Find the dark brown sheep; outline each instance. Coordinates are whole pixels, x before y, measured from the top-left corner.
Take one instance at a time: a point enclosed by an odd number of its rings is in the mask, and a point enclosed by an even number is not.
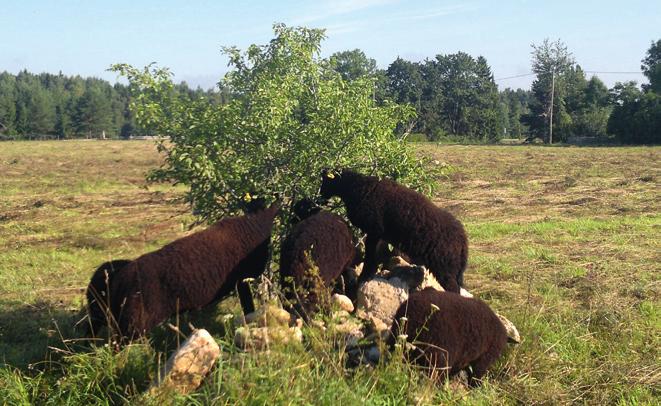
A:
[[[250,312],[254,310],[249,287],[243,279],[257,277],[263,273],[269,257],[269,249],[272,226],[279,207],[275,204],[270,207],[242,216],[223,219],[206,229],[175,241],[158,250],[141,256],[114,273],[109,288],[110,310],[119,333],[125,338],[133,338],[143,334],[176,313],[201,308],[228,295],[237,287],[244,312]]]
[[[408,355],[417,363],[439,372],[442,379],[470,366],[472,370],[469,375],[471,387],[477,385],[489,367],[501,354],[507,344],[507,333],[500,320],[487,304],[478,299],[463,297],[455,293],[438,291],[429,287],[424,290],[412,293],[407,301],[401,304],[396,313],[388,344],[392,348],[399,334],[407,334],[406,340],[414,345],[417,349],[409,351]],[[401,317],[407,317],[406,322]]]
[[[463,274],[467,263],[468,245],[466,234],[462,225],[452,214],[436,206],[423,195],[391,180],[368,176],[349,170],[344,170],[339,175],[324,171],[320,192],[323,199],[339,196],[345,204],[349,220],[367,234],[365,245],[365,264],[359,281],[363,282],[372,278],[376,271],[377,265],[375,250],[378,243],[381,239],[391,244],[408,255],[413,262],[420,265],[426,265],[442,286],[448,291],[458,293],[463,282]]]
[[[282,243],[280,257],[280,280],[286,300],[293,306],[296,313],[305,319],[311,314],[317,311],[320,305],[328,302],[328,298],[320,298],[319,295],[329,291],[333,284],[354,261],[356,251],[350,230],[344,220],[339,216],[327,211],[322,211],[307,200],[303,200],[297,203],[294,208],[294,217],[300,219]],[[318,269],[318,274],[314,274],[311,268],[314,263]]]
[[[89,323],[87,332],[93,336],[97,335],[101,327],[107,324],[108,317],[107,316],[109,290],[113,278],[119,270],[123,268],[132,261],[124,259],[119,259],[106,262],[100,265],[95,271],[87,288],[86,293],[88,304]]]

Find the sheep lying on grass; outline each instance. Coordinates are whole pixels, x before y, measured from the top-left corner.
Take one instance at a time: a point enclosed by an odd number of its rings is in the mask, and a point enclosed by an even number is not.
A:
[[[466,267],[468,254],[468,244],[466,234],[462,225],[452,214],[436,206],[426,197],[391,180],[367,176],[348,170],[344,170],[338,175],[324,170],[320,193],[325,200],[336,195],[342,199],[346,207],[349,220],[367,234],[365,245],[365,264],[359,281],[363,282],[372,278],[378,266],[375,251],[380,239],[392,244],[408,255],[414,263],[427,266],[430,271],[447,291],[458,293],[463,282],[463,274]]]
[[[122,336],[130,339],[142,335],[177,312],[201,308],[230,294],[237,287],[244,313],[255,311],[250,290],[244,279],[257,277],[264,272],[269,256],[270,239],[274,218],[278,211],[278,206],[274,204],[268,208],[256,208],[256,212],[241,216],[223,219],[206,229],[175,241],[155,251],[141,256],[113,273],[110,281],[108,301],[111,318],[110,323]],[[93,278],[90,289],[96,286]]]
[[[500,355],[504,349],[508,340],[506,331],[500,320],[487,304],[477,299],[463,297],[455,293],[441,292],[430,287],[410,295],[408,300],[401,305],[396,313],[388,344],[392,348],[400,336],[405,335],[407,341],[413,344],[415,348],[407,351],[410,358],[419,365],[428,367],[443,379],[449,375],[453,375],[470,366],[472,370],[469,374],[469,385],[476,386],[489,367]]]
[[[308,200],[301,200],[294,207],[294,216],[300,220],[293,228],[281,245],[280,264],[280,279],[286,299],[291,304],[298,315],[306,319],[308,315],[317,311],[320,305],[324,303],[328,304],[329,297],[318,297],[327,294],[332,285],[354,261],[356,251],[354,245],[351,233],[345,221],[339,216],[327,211],[322,211]]]

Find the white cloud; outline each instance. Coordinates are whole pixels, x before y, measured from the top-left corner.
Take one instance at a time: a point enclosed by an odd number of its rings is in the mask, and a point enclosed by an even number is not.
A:
[[[337,24],[333,24],[325,26],[326,31],[326,35],[331,36],[347,33],[355,32],[360,30],[366,28],[367,25],[365,23],[357,21],[350,22]]]
[[[307,24],[327,19],[332,17],[349,14],[358,11],[393,3],[397,2],[399,0],[329,0],[327,1],[319,2],[319,8],[310,13],[295,19],[293,23],[297,25]]]

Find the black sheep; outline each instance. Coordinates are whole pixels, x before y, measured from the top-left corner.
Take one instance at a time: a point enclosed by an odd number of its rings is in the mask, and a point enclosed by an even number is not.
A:
[[[408,255],[413,263],[427,266],[438,281],[448,291],[458,293],[463,282],[463,274],[467,264],[468,246],[466,234],[462,225],[451,213],[436,206],[423,195],[391,180],[368,176],[349,170],[343,170],[340,175],[324,171],[320,192],[322,197],[326,199],[335,196],[340,197],[345,204],[349,220],[367,234],[365,245],[365,263],[359,281],[363,282],[370,279],[376,271],[377,265],[375,249],[381,239],[391,244]]]
[[[201,308],[228,295],[237,287],[244,313],[253,312],[254,308],[249,286],[243,279],[258,277],[263,273],[269,258],[269,245],[274,218],[278,211],[277,204],[247,215],[223,219],[206,229],[175,241],[153,252],[141,256],[115,271],[110,282],[109,294],[110,310],[114,325],[123,337],[132,338],[143,334],[175,313]]]
[[[441,379],[454,374],[470,366],[472,370],[469,374],[469,384],[474,387],[486,372],[490,365],[497,360],[507,344],[507,333],[500,320],[487,304],[478,299],[463,297],[455,293],[441,292],[429,287],[424,290],[412,293],[407,301],[401,304],[396,313],[388,343],[392,349],[399,334],[406,334],[406,340],[416,347],[407,353],[415,362],[438,372]]]
[[[331,286],[354,261],[356,251],[350,230],[344,220],[339,216],[327,211],[322,211],[310,201],[306,199],[298,202],[294,207],[294,215],[299,221],[287,236],[281,245],[280,262],[280,281],[288,305],[292,305],[298,315],[306,319],[311,313],[315,312],[324,301],[328,302],[327,298],[320,298],[319,295],[329,291]],[[318,275],[311,273],[311,267],[314,263],[318,269]]]
[[[86,293],[88,304],[89,324],[88,333],[94,336],[98,333],[100,328],[106,324],[108,320],[107,310],[109,305],[108,300],[110,286],[113,278],[119,270],[123,268],[131,262],[130,260],[120,259],[106,262],[100,265],[95,271],[87,288]]]

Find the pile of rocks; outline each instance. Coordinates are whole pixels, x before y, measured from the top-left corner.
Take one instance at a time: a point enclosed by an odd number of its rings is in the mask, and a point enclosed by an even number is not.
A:
[[[260,351],[269,350],[272,345],[277,344],[301,343],[303,338],[302,329],[302,320],[296,318],[288,312],[280,307],[273,305],[265,305],[254,312],[247,315],[245,318],[241,317],[235,319],[235,328],[234,343],[238,347],[247,351]]]
[[[429,287],[443,291],[442,287],[425,267],[409,264],[400,257],[393,257],[375,277],[360,286],[355,305],[347,296],[335,294],[330,298],[333,310],[327,324],[318,319],[311,320],[311,327],[327,331],[343,338],[349,366],[366,365],[376,365],[379,361],[396,312],[401,303],[407,300],[411,292]],[[244,317],[240,316],[234,319],[234,344],[245,351],[268,351],[275,345],[303,342],[302,321],[279,306],[266,305]],[[187,393],[197,388],[219,356],[221,350],[206,330],[196,330],[191,336],[170,359],[153,386],[157,388],[173,388],[182,393]],[[513,323],[498,314],[511,342],[520,343],[520,335]],[[461,295],[471,297],[470,293],[462,289]]]

